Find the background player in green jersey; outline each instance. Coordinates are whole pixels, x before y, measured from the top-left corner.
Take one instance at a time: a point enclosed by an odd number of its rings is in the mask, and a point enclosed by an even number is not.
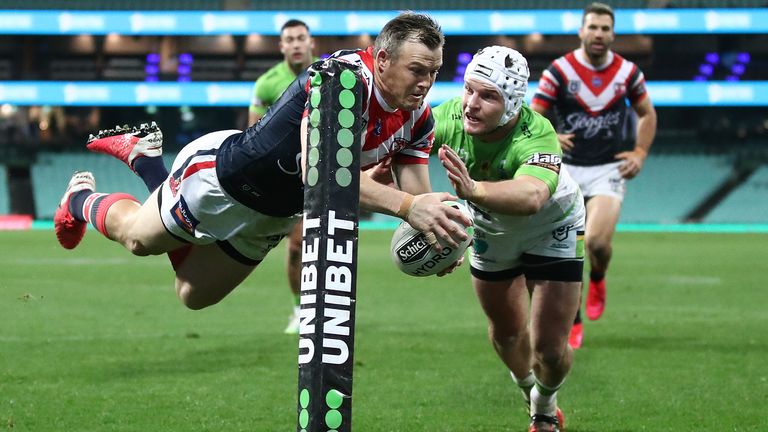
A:
[[[557,405],[556,395],[571,367],[574,353],[568,344],[569,332],[578,307],[583,267],[583,240],[585,217],[583,199],[577,185],[561,167],[561,150],[554,130],[548,120],[523,104],[529,73],[527,62],[517,51],[505,47],[493,46],[479,50],[465,71],[463,97],[447,101],[434,110],[436,125],[435,144],[444,143],[439,152],[439,157],[458,196],[467,200],[475,218],[475,234],[470,259],[473,286],[489,321],[489,336],[494,349],[508,368],[530,406],[531,418],[530,431],[557,431],[563,425],[563,416]]]
[[[285,59],[268,70],[255,83],[253,95],[249,109],[249,125],[255,124],[278,99],[295,78],[313,62],[318,59],[313,56],[314,42],[306,23],[296,19],[291,19],[284,24],[281,29],[279,47]],[[301,258],[302,225],[299,221],[288,236],[287,251],[287,275],[290,289],[293,296],[294,306],[284,333],[291,334],[297,334],[299,330],[299,306]]]
[[[249,110],[249,125],[252,125],[262,117],[270,106],[274,104],[294,79],[313,62],[319,59],[313,56],[314,42],[307,25],[303,21],[292,19],[283,24],[281,28],[279,47],[284,59],[261,75],[255,83]]]

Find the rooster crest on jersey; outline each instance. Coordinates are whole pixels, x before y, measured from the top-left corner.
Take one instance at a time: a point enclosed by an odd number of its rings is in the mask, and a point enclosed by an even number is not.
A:
[[[402,272],[414,276],[428,276],[436,274],[446,269],[458,260],[464,253],[471,241],[473,226],[465,227],[457,222],[469,234],[469,238],[463,242],[456,248],[446,245],[438,252],[433,250],[423,233],[413,228],[406,222],[402,222],[394,232],[391,243],[391,252],[393,261]],[[458,209],[472,221],[472,217],[469,211],[463,204],[452,201],[446,201],[445,204]]]
[[[501,46],[492,46],[480,50],[474,55],[465,72],[464,79],[472,78],[481,80],[495,86],[505,103],[505,111],[500,120],[498,126],[502,126],[517,115],[521,108],[527,91],[528,81],[530,74],[526,59],[516,50]]]

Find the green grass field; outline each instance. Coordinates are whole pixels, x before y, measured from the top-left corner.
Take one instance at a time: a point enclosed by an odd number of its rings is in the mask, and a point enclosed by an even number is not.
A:
[[[52,231],[0,232],[0,429],[19,431],[296,431],[297,338],[281,334],[291,307],[283,269],[284,249],[278,248],[247,281],[219,305],[197,312],[186,310],[174,296],[171,270],[165,257],[135,258],[91,231],[77,251],[63,251],[56,242]],[[763,262],[768,255],[768,234],[698,234],[618,233],[609,284],[608,308],[601,321],[585,323],[585,347],[577,351],[574,367],[559,397],[570,432],[606,431],[766,431],[765,409],[768,405],[768,290]],[[388,256],[389,231],[361,232],[355,357],[354,430],[360,432],[526,431],[527,421],[518,392],[486,340],[486,322],[471,290],[467,266],[446,278],[410,278],[396,271]]]

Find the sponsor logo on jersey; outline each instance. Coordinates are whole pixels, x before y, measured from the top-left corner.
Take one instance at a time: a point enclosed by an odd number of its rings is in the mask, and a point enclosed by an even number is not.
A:
[[[575,94],[579,92],[581,85],[581,81],[576,80],[572,80],[568,82],[568,92],[571,93]]]
[[[171,209],[171,214],[175,222],[186,232],[194,236],[195,229],[199,222],[192,214],[184,198],[180,194],[179,200]]]
[[[555,87],[550,81],[546,80],[542,80],[539,85],[539,89],[543,90],[550,94],[551,94],[555,93],[556,89]]]
[[[169,176],[168,179],[168,185],[173,197],[175,197],[177,194],[181,186],[179,181],[173,176]]]
[[[594,87],[598,87],[602,86],[603,80],[599,77],[596,76],[592,78],[592,86]]]
[[[560,170],[561,162],[561,157],[555,154],[541,153],[536,152],[526,163],[526,165],[538,166],[552,171],[559,174]]]
[[[383,126],[381,118],[378,118],[376,121],[375,126],[374,124],[373,132],[375,136],[380,136],[382,132],[383,128]]]
[[[529,128],[528,123],[523,123],[521,126],[520,130],[526,138],[530,138],[532,137],[532,133]]]
[[[552,235],[555,240],[559,242],[565,241],[569,237],[569,233],[573,228],[573,224],[561,226],[552,231]]]
[[[618,82],[614,83],[614,92],[617,94],[622,95],[626,93],[626,84],[622,82]]]
[[[408,145],[408,141],[405,139],[401,137],[396,137],[395,139],[394,137],[391,147],[388,152],[388,155],[393,155],[398,153],[402,151]]]
[[[608,112],[596,116],[592,116],[582,112],[574,112],[565,117],[565,126],[563,133],[580,133],[586,139],[594,138],[602,131],[606,131],[605,135],[609,137],[613,135],[612,129],[620,123],[621,119],[621,112]]]

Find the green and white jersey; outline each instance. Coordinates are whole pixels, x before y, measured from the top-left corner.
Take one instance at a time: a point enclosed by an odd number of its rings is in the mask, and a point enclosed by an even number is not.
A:
[[[261,117],[265,114],[268,108],[275,103],[297,76],[286,61],[281,61],[261,75],[255,83],[250,105],[248,110],[253,113],[258,113]],[[313,58],[313,62],[319,59]]]
[[[446,144],[456,151],[466,165],[471,177],[478,181],[499,181],[513,179],[525,174],[539,179],[549,186],[551,197],[538,213],[530,216],[519,216],[496,213],[472,203],[476,226],[490,235],[527,230],[534,227],[554,226],[571,217],[584,218],[583,199],[578,187],[561,165],[562,152],[555,132],[548,119],[530,109],[527,105],[523,105],[515,128],[504,138],[496,142],[484,142],[465,133],[463,129],[461,98],[457,97],[443,103],[434,109],[433,114],[436,122],[435,145]]]

